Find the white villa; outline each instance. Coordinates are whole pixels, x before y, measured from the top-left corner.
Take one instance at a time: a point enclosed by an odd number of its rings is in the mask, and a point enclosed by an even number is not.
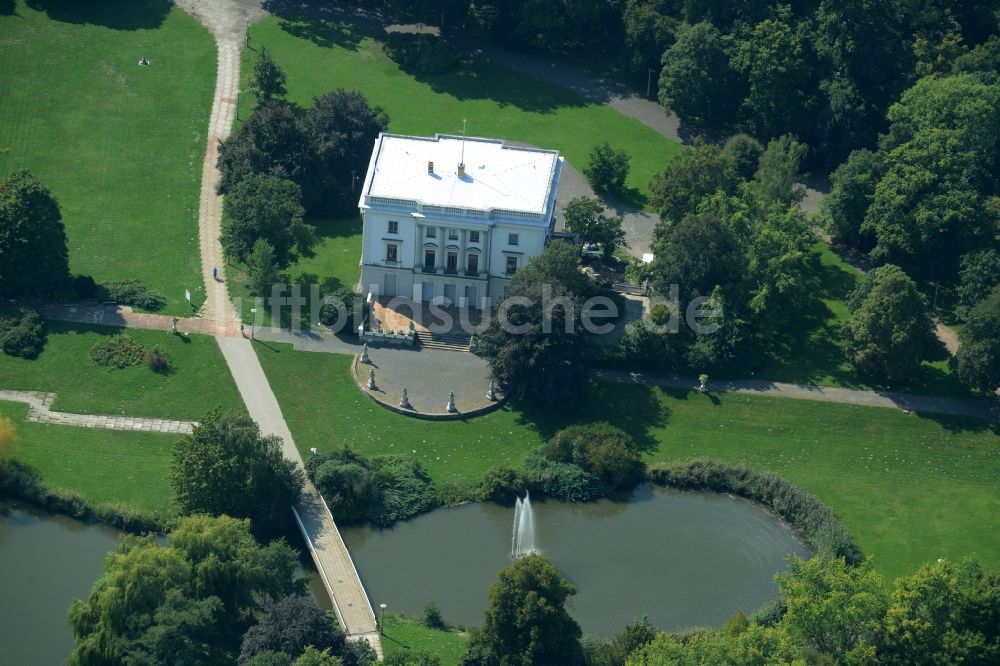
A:
[[[359,203],[363,219],[362,290],[380,296],[401,296],[424,302],[435,302],[481,308],[487,296],[494,304],[508,290],[511,276],[544,248],[553,227],[556,198],[563,159],[557,151],[513,147],[495,139],[454,136],[417,137],[383,133],[376,139]]]

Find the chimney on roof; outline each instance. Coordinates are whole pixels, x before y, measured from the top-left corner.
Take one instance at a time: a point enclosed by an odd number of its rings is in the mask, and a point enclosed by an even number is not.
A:
[[[434,172],[434,162],[432,161],[428,161],[427,164],[427,173],[429,174],[433,174]]]
[[[465,167],[464,163],[460,163],[457,167],[457,174],[459,178],[461,178],[465,176]]]

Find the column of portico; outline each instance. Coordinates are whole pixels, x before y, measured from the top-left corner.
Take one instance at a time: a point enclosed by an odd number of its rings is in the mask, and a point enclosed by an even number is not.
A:
[[[416,231],[415,244],[415,249],[414,268],[419,269],[423,264],[423,247],[425,231],[424,229],[424,225],[418,223],[415,225]]]
[[[459,230],[460,238],[460,245],[458,261],[458,268],[463,277],[468,267],[467,260],[467,239],[468,231],[464,229]]]
[[[446,232],[444,227],[438,226],[436,234],[437,249],[435,253],[435,272],[439,274],[443,273],[446,238]]]
[[[489,274],[491,261],[490,254],[491,238],[494,227],[493,225],[487,225],[481,233],[481,237],[482,241],[481,246],[482,251],[481,251],[479,272]]]

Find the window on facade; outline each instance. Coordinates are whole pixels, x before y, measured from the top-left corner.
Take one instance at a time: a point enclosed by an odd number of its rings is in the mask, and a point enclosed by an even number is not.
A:
[[[474,243],[480,243],[480,231],[470,231],[469,236],[469,242]]]
[[[425,232],[426,238],[436,238],[436,227],[427,227]]]
[[[508,256],[506,259],[506,273],[510,275],[515,273],[517,269],[518,265],[518,258],[515,256]]]
[[[446,259],[446,264],[447,270],[452,271],[457,271],[457,253],[453,252],[448,252]]]
[[[426,250],[424,258],[424,267],[432,269],[435,267],[435,252],[432,250]]]
[[[478,262],[479,256],[475,254],[470,254],[467,259],[467,271],[470,273],[479,273]]]
[[[456,229],[448,229],[448,239],[451,240],[458,240],[458,230]]]
[[[517,246],[519,241],[518,234],[513,233],[508,235],[508,244],[512,246]]]
[[[397,255],[398,246],[394,244],[388,244],[386,247],[386,261],[389,262],[393,262],[393,263],[398,261],[398,253]]]
[[[388,233],[393,234],[398,234],[398,221],[389,220],[388,223]]]

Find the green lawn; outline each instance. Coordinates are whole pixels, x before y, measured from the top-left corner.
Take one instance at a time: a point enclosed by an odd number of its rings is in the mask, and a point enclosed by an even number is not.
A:
[[[36,470],[43,482],[51,488],[72,491],[93,503],[118,505],[133,509],[152,512],[162,515],[172,512],[170,505],[173,494],[168,478],[173,443],[178,437],[162,434],[123,432],[25,422],[27,406],[19,403],[0,402],[0,415],[10,418],[15,425],[18,436],[11,456]]]
[[[27,360],[0,354],[0,388],[57,392],[54,409],[67,412],[129,415],[194,420],[200,418],[212,407],[220,406],[229,411],[245,412],[245,408],[215,340],[207,335],[175,336],[168,332],[130,329],[127,333],[147,348],[158,344],[172,364],[173,371],[166,375],[154,373],[143,364],[120,370],[111,370],[98,366],[90,357],[90,349],[102,337],[121,333],[123,329],[49,321],[46,347],[36,360]]]
[[[295,351],[288,345],[258,344],[257,351],[301,452],[349,446],[367,455],[393,453],[418,458],[436,481],[468,485],[476,482],[487,468],[500,463],[520,464],[526,454],[568,423],[607,420],[629,431],[646,448],[648,462],[709,457],[775,471],[830,504],[888,577],[912,572],[920,563],[942,557],[978,556],[987,567],[1000,568],[1000,541],[991,528],[1000,509],[1000,428],[982,422],[909,415],[893,410],[731,394],[707,395],[620,384],[594,384],[586,403],[572,410],[515,411],[509,408],[468,421],[430,422],[399,416],[373,404],[359,392],[348,374],[350,357]]]
[[[427,628],[419,620],[393,614],[385,615],[385,631],[381,639],[383,649],[387,657],[407,649],[414,650],[422,650],[433,653],[441,659],[441,666],[456,666],[466,650],[466,635],[461,633]]]
[[[201,170],[215,77],[216,55],[212,36],[191,17],[167,3],[115,0],[99,3],[30,3],[47,8],[47,12],[29,8],[20,0],[12,14],[0,16],[0,177],[19,169],[28,169],[50,188],[60,204],[67,232],[71,271],[103,280],[137,277],[168,298],[168,313],[191,313],[182,296],[186,287],[200,303],[204,292],[200,266],[197,223]],[[139,57],[149,58],[150,67],[138,67]]]
[[[648,194],[647,182],[682,148],[653,130],[605,106],[591,102],[570,91],[481,61],[468,64],[454,73],[416,78],[406,73],[384,55],[378,43],[335,25],[316,21],[290,21],[269,17],[251,26],[250,49],[244,51],[242,69],[244,77],[250,76],[257,49],[265,47],[287,74],[288,99],[304,107],[311,106],[313,98],[339,87],[360,90],[372,104],[383,106],[390,118],[390,131],[418,135],[460,132],[463,118],[468,120],[469,135],[494,137],[522,141],[560,151],[578,170],[586,166],[590,150],[603,140],[631,154],[631,171],[626,185],[636,191],[639,199]],[[254,100],[244,95],[240,111],[243,118],[253,110]]]

